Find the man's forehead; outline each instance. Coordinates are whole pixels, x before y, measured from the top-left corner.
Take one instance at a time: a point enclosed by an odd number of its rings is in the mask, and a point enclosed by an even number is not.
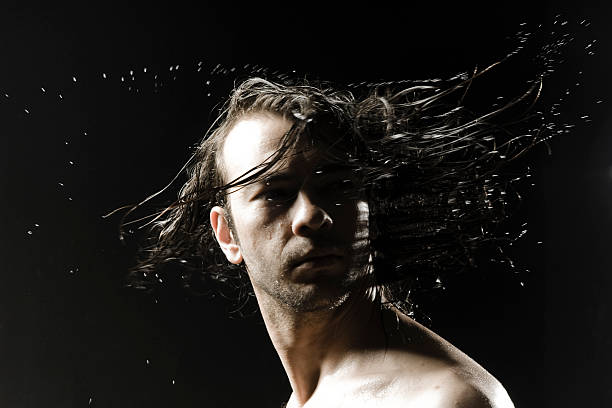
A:
[[[279,114],[268,112],[261,112],[248,115],[240,119],[229,132],[225,141],[223,152],[224,167],[228,181],[233,180],[271,158],[280,146],[281,141],[286,133],[289,132],[293,123]],[[335,158],[331,163],[329,159],[329,153],[338,149],[328,150],[322,147],[327,144],[320,140],[321,145],[317,148],[313,146],[301,146],[292,151],[287,152],[286,160],[282,160],[272,173],[279,174],[283,173],[297,175],[297,173],[314,171],[318,172],[345,169],[351,166],[345,161],[346,157],[341,158],[332,153]],[[335,146],[342,150],[341,146]]]
[[[238,120],[228,133],[222,150],[224,167],[227,175],[230,180],[235,178],[252,168],[260,164],[276,151],[283,136],[290,130],[292,123],[278,114],[264,112],[248,115]]]

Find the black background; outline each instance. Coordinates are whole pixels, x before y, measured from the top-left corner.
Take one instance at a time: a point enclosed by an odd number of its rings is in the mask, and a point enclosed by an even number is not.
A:
[[[432,327],[491,371],[505,386],[518,407],[603,407],[612,404],[610,335],[612,272],[612,145],[609,101],[611,62],[610,5],[525,3],[394,6],[368,2],[359,6],[306,2],[286,3],[274,6],[226,4],[73,4],[21,4],[0,7],[0,144],[2,227],[0,283],[0,407],[187,407],[280,406],[291,390],[258,315],[242,318],[231,314],[232,301],[195,299],[184,302],[157,301],[122,289],[122,276],[133,261],[133,252],[117,241],[117,217],[102,220],[102,215],[119,206],[132,203],[163,187],[175,175],[214,116],[213,108],[229,90],[235,73],[210,73],[218,63],[227,68],[254,64],[322,79],[342,81],[412,79],[449,76],[502,57],[505,38],[516,32],[521,22],[550,24],[559,12],[573,24],[578,42],[597,40],[594,57],[578,46],[544,88],[554,96],[572,85],[561,121],[576,124],[573,133],[553,139],[551,156],[542,145],[529,155],[535,185],[519,210],[517,223],[528,222],[529,233],[513,255],[530,273],[516,275],[507,271],[482,271],[457,279],[431,308]],[[157,73],[164,84],[156,93],[152,74]],[[575,23],[587,18],[591,23],[587,30]],[[194,72],[201,60],[202,72]],[[578,119],[589,114],[590,122]]]

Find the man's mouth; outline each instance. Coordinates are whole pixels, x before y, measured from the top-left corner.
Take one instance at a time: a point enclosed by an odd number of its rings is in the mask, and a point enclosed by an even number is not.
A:
[[[327,265],[331,263],[340,261],[342,258],[341,256],[333,255],[327,255],[321,256],[311,257],[297,263],[298,266],[303,265],[318,266],[322,266]]]
[[[335,251],[315,251],[307,254],[299,259],[294,263],[294,267],[302,267],[311,268],[328,266],[335,263],[342,261],[343,257],[339,252]]]

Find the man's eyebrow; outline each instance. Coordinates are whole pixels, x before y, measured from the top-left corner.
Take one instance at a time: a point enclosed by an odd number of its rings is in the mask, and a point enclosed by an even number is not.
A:
[[[355,166],[339,163],[331,163],[325,165],[316,167],[313,171],[313,174],[317,176],[334,175],[334,174],[350,172],[357,170]],[[295,172],[288,171],[290,172],[275,172],[253,183],[255,185],[262,185],[296,181],[295,180],[299,177]]]
[[[326,165],[315,168],[314,173],[316,175],[322,175],[339,173],[343,173],[352,172],[356,170],[357,167],[341,163],[331,163]]]
[[[287,172],[283,173],[274,173],[270,175],[263,178],[259,183],[273,183],[287,181],[292,181],[296,179],[297,177],[295,173]]]
[[[356,168],[345,164],[337,163],[334,163],[316,167],[313,171],[313,174],[318,175],[322,175],[340,173],[352,171]],[[271,183],[289,181],[293,181],[298,177],[296,173],[292,172],[276,172],[262,179],[260,183]]]

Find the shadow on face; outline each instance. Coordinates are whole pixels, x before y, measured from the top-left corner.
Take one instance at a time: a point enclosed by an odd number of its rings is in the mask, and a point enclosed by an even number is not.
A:
[[[234,227],[233,235],[222,223],[213,224],[216,236],[230,262],[244,261],[258,298],[264,295],[301,310],[339,305],[359,279],[366,275],[368,230],[368,206],[361,197],[358,173],[350,163],[339,160],[339,155],[346,154],[336,145],[329,149],[329,144],[321,143],[323,149],[317,147],[316,139],[302,138],[268,173],[251,183],[231,190],[228,196]],[[224,168],[228,179],[232,180],[248,174],[275,155],[292,126],[290,121],[278,115],[264,113],[251,115],[240,120],[228,134],[223,151]]]

